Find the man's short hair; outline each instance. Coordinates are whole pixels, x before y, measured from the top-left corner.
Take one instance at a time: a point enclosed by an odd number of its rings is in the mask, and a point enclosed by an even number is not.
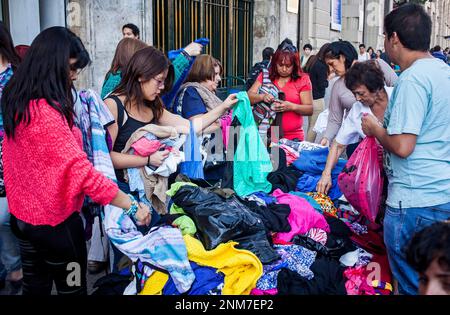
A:
[[[366,48],[365,43],[364,45],[363,43],[359,45],[359,48]]]
[[[303,46],[303,50],[307,49],[308,47],[311,51],[313,48],[311,44],[310,44],[306,44]]]
[[[273,56],[274,52],[274,49],[271,47],[267,47],[263,50],[262,55],[263,60],[271,60],[269,59]]]
[[[430,16],[427,14],[422,6],[417,4],[408,3],[408,4],[403,5],[389,13],[384,20],[384,26],[386,35],[389,40],[395,31],[402,45],[407,48],[414,51],[420,51],[427,52],[430,46],[431,32],[432,23]]]
[[[358,87],[363,85],[366,86],[369,91],[373,93],[384,88],[384,75],[381,69],[375,61],[371,60],[371,61],[362,62],[358,62],[348,69],[345,75],[345,83],[347,88],[352,91]]]
[[[437,52],[441,51],[441,46],[437,45],[433,48],[434,53],[435,52]]]
[[[138,27],[135,24],[129,23],[127,24],[126,24],[122,27],[122,31],[126,28],[127,28],[131,29],[133,34],[135,35],[133,36],[138,36],[140,35],[140,31]]]
[[[443,270],[450,271],[450,221],[448,220],[434,223],[415,234],[410,241],[406,248],[406,257],[407,261],[414,269],[420,273],[424,273],[428,268],[432,262],[436,259],[438,264]]]

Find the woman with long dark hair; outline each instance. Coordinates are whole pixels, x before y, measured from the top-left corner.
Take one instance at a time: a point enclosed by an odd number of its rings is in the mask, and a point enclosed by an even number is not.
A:
[[[86,295],[86,271],[87,257],[83,223],[79,214],[86,194],[96,202],[103,205],[110,204],[122,208],[126,214],[134,217],[139,224],[149,224],[149,210],[147,206],[138,204],[134,198],[119,190],[116,184],[97,171],[87,158],[82,148],[82,138],[80,130],[74,126],[74,101],[72,92],[73,82],[77,77],[78,72],[90,63],[89,55],[81,41],[74,33],[63,27],[52,27],[41,32],[34,40],[22,63],[4,92],[1,102],[4,119],[5,136],[3,152],[5,182],[11,214],[11,227],[19,240],[24,273],[23,282],[23,294],[32,295],[50,295],[54,281],[59,294],[70,295]],[[68,281],[73,274],[73,282]]]
[[[282,42],[272,58],[269,70],[269,77],[272,83],[281,91],[285,93],[285,100],[275,99],[271,94],[259,94],[258,92],[263,83],[263,74],[261,73],[251,88],[248,92],[249,98],[252,105],[262,102],[273,104],[273,109],[278,113],[282,113],[282,117],[281,126],[284,137],[290,140],[299,139],[297,140],[304,141],[304,132],[302,127],[303,121],[303,116],[310,116],[313,112],[312,86],[308,75],[301,70],[299,56],[297,48],[293,46],[291,41],[287,39]]]
[[[1,156],[3,138],[4,134],[3,127],[3,119],[0,111],[0,289],[4,287],[8,275],[10,284],[10,295],[14,295],[20,291],[22,274],[19,246],[16,238],[13,234],[9,225],[10,217],[4,184],[3,175],[3,164]],[[4,89],[10,80],[21,59],[14,48],[13,42],[10,34],[3,23],[4,22],[0,22],[0,101]]]

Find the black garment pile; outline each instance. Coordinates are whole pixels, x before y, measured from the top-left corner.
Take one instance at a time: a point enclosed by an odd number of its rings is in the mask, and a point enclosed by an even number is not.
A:
[[[240,248],[248,250],[254,253],[264,265],[270,263],[278,259],[278,255],[269,242],[266,229],[260,216],[255,215],[234,195],[225,198],[207,189],[194,186],[187,185],[180,188],[176,194],[172,197],[173,202],[184,210],[188,216],[192,218],[199,231],[199,238],[202,242],[207,250],[211,250],[223,243],[230,241],[238,242]]]

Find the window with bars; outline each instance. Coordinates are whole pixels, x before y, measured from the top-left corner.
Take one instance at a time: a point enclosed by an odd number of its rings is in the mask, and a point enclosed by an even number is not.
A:
[[[244,85],[247,74],[252,66],[253,18],[253,0],[153,0],[153,7],[154,16],[153,23],[154,45],[166,53],[170,50],[182,48],[198,38],[207,37],[211,43],[205,47],[204,53],[209,54],[220,60],[223,66],[224,71],[222,83],[222,88],[229,88],[234,87],[238,89]]]

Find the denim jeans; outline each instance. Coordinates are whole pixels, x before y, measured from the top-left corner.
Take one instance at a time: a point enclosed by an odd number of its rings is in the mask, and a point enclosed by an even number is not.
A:
[[[399,294],[415,295],[418,291],[418,275],[414,269],[410,267],[406,261],[406,257],[405,252],[406,248],[414,234],[426,227],[438,221],[442,221],[450,218],[450,203],[440,205],[421,208],[412,208],[402,209],[400,204],[398,209],[387,206],[384,221],[384,239],[386,246],[390,265],[394,278],[399,282]]]
[[[12,272],[17,271],[21,269],[21,265],[20,252],[18,241],[14,234],[12,233],[10,225],[10,214],[8,210],[8,207],[6,198],[0,198],[0,281],[5,280],[8,274]]]

